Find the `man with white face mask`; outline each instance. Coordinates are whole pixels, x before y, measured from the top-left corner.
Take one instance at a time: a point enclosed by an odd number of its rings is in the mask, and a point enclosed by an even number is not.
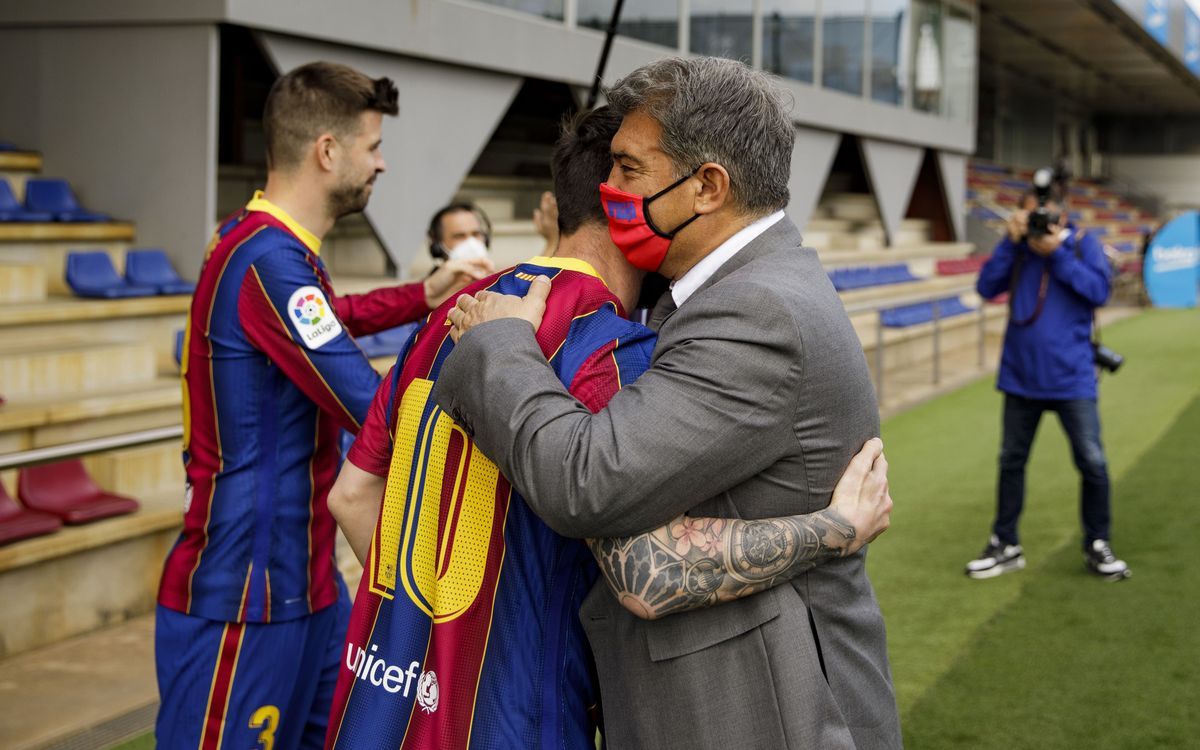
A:
[[[459,202],[448,205],[438,210],[431,219],[427,232],[430,253],[436,262],[443,262],[449,260],[484,258],[489,256],[491,226],[487,217],[480,208],[470,203]]]

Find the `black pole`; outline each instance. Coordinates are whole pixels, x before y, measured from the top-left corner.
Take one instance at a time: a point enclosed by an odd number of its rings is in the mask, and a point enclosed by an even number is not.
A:
[[[605,39],[594,80],[587,101],[586,109],[590,110],[595,106],[599,96],[601,84],[606,67],[613,40],[616,34],[623,6],[625,0],[616,0],[609,26],[606,31]]]

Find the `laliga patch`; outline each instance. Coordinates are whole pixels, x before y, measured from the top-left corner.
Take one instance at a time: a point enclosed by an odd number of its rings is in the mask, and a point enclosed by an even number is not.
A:
[[[310,349],[317,349],[337,337],[341,333],[342,328],[321,290],[314,286],[305,286],[296,290],[291,296],[288,303],[288,312],[292,323],[303,342]]]

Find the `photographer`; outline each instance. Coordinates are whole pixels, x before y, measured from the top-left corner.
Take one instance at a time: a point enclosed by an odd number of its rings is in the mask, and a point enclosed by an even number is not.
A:
[[[976,289],[985,299],[1009,292],[1010,314],[996,387],[1005,394],[996,515],[991,539],[981,555],[967,564],[966,573],[973,578],[988,578],[1024,568],[1025,562],[1016,531],[1025,496],[1025,469],[1031,445],[1044,411],[1056,412],[1071,444],[1074,462],[1082,477],[1081,498],[1085,563],[1090,571],[1114,580],[1128,576],[1128,566],[1113,555],[1110,546],[1110,485],[1101,437],[1097,398],[1097,361],[1092,342],[1094,311],[1105,303],[1110,293],[1110,269],[1099,240],[1068,223],[1062,194],[1051,183],[1049,170],[1041,170],[1035,180],[1041,185],[1024,196],[1021,209],[1008,219],[1007,235],[981,270]]]

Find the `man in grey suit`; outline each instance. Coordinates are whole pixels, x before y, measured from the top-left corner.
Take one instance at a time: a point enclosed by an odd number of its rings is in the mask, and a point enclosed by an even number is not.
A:
[[[592,538],[608,582],[624,602],[597,585],[580,611],[600,672],[608,739],[614,747],[896,748],[901,740],[881,615],[865,570],[865,551],[827,562],[775,588],[712,608],[653,607],[665,598],[685,603],[707,595],[707,570],[622,566],[622,537],[633,537],[681,515],[755,519],[813,512],[825,507],[848,459],[879,430],[877,407],[860,343],[814,251],[802,248],[799,232],[783,215],[794,130],[768,77],[732,60],[664,59],[632,72],[609,93],[609,104],[625,116],[612,145],[614,168],[601,191],[613,240],[634,266],[660,271],[674,281],[650,319],[659,336],[651,368],[594,416],[568,394],[551,371],[534,338],[547,288],[537,283],[525,299],[489,294],[461,298],[452,319],[459,342],[442,369],[434,396],[521,491],[535,511],[561,534]],[[747,582],[770,576],[795,539],[781,531],[726,542]]]

